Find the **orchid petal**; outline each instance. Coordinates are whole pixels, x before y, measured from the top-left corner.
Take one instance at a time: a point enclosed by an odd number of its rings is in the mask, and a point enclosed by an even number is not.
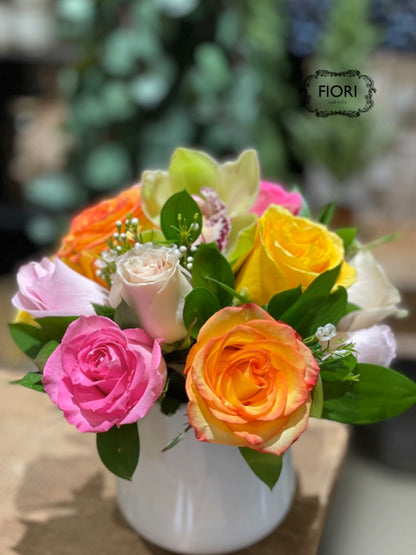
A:
[[[231,228],[231,232],[229,238],[229,245],[225,255],[230,264],[233,268],[234,273],[238,270],[245,258],[245,255],[248,254],[253,246],[256,228],[256,218],[255,214],[241,214],[233,218]]]
[[[173,193],[172,185],[169,173],[165,171],[158,170],[156,171],[147,171],[143,172],[141,180],[142,190],[142,207],[145,214],[155,225],[160,225],[160,215],[161,209],[166,201]]]
[[[216,161],[206,154],[200,151],[181,148],[174,150],[169,167],[173,193],[186,189],[191,194],[198,194],[202,187],[211,187],[217,190],[219,178],[218,165]]]
[[[229,216],[232,218],[239,214],[245,213],[254,203],[258,194],[260,177],[259,164],[256,151],[252,150],[246,150],[240,156],[237,161],[224,163],[219,169],[220,175],[220,179],[217,185],[217,191],[219,196],[225,203],[227,207]]]

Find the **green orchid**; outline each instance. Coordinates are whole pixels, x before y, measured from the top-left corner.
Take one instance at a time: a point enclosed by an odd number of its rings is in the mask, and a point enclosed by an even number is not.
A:
[[[220,164],[208,155],[200,151],[183,148],[179,148],[174,151],[167,171],[160,170],[143,172],[141,181],[142,187],[142,206],[148,218],[156,225],[160,226],[160,213],[163,205],[172,195],[184,189],[192,195],[199,195],[204,186],[212,188],[226,207],[228,216],[231,220],[231,230],[229,243],[225,254],[231,263],[235,261],[251,248],[255,222],[256,218],[255,214],[247,214],[258,196],[260,179],[258,158],[256,151],[250,149],[243,152],[237,160]]]

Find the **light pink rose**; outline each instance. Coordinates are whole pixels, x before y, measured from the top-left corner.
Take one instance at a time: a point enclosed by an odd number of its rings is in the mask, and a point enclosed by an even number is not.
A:
[[[51,260],[44,257],[41,262],[31,262],[21,267],[17,274],[17,279],[19,291],[12,299],[12,303],[15,307],[28,313],[37,318],[49,316],[69,316],[94,315],[93,303],[104,305],[108,304],[108,295],[106,290],[93,281],[81,275],[70,268],[58,258]]]
[[[64,413],[65,418],[81,432],[105,432],[112,427],[135,422],[146,415],[162,392],[166,381],[166,365],[162,355],[159,340],[153,340],[142,329],[129,329],[121,330],[116,323],[105,316],[81,317],[69,325],[61,343],[49,358],[44,368],[43,385],[50,398]]]
[[[359,363],[368,363],[388,367],[396,355],[396,343],[394,335],[390,327],[386,325],[374,325],[374,326],[352,332],[340,332],[334,340],[335,341],[341,337],[343,338],[344,342],[353,342],[356,350],[356,356]]]
[[[302,196],[296,192],[288,192],[282,187],[280,185],[265,181],[261,181],[260,186],[260,190],[256,201],[249,211],[258,215],[260,217],[271,204],[275,204],[283,207],[289,210],[292,214],[297,215],[301,209],[302,201]]]

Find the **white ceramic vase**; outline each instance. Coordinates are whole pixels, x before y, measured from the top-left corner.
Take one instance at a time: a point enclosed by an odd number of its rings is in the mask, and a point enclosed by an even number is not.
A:
[[[191,554],[212,554],[225,553],[246,547],[262,539],[275,529],[284,518],[292,503],[295,486],[294,475],[290,452],[285,453],[281,476],[272,491],[253,474],[236,447],[199,442],[195,438],[193,430],[188,431],[183,439],[174,447],[163,453],[162,449],[170,443],[187,425],[185,404],[171,417],[164,416],[157,404],[139,424],[140,440],[140,459],[132,481],[117,479],[118,500],[119,508],[128,522],[143,538],[163,548],[180,553]]]

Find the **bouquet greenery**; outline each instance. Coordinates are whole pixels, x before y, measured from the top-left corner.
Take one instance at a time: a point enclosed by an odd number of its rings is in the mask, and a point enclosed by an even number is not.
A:
[[[325,418],[357,425],[391,418],[416,403],[416,383],[388,367],[395,354],[395,339],[389,327],[378,323],[388,315],[401,315],[399,295],[372,256],[368,247],[360,245],[352,228],[329,230],[334,205],[324,208],[317,222],[312,219],[305,201],[298,192],[288,192],[276,184],[261,181],[256,151],[246,150],[236,161],[220,164],[202,152],[180,148],[173,153],[168,171],[144,171],[140,183],[77,214],[56,255],[24,265],[17,274],[19,289],[12,302],[19,312],[10,329],[17,346],[33,359],[37,367],[17,383],[46,393],[80,432],[96,432],[98,452],[105,465],[117,475],[130,480],[138,463],[140,422],[156,402],[167,416],[187,402],[188,424],[165,448],[172,448],[193,427],[197,440],[236,446],[255,474],[272,488],[279,477],[283,454],[307,428],[309,417]]]

